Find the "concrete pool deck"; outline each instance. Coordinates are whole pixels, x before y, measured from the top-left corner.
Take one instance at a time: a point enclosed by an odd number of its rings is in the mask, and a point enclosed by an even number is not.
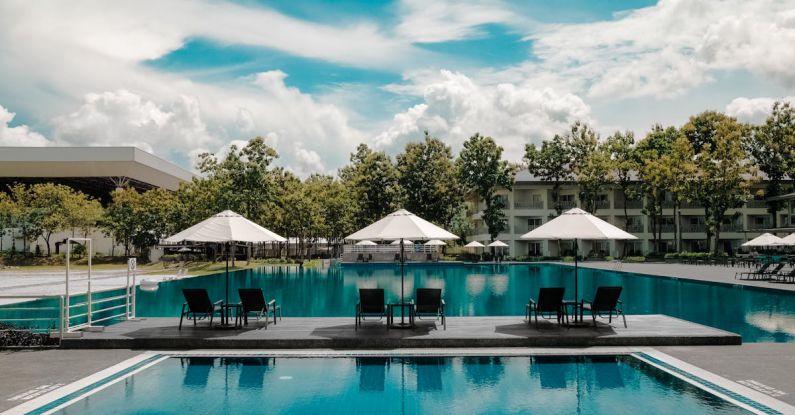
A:
[[[353,317],[325,318],[286,318],[264,330],[263,323],[253,323],[244,329],[225,330],[209,328],[206,322],[200,322],[196,329],[189,321],[178,331],[178,318],[149,318],[136,321],[123,322],[107,327],[101,332],[84,332],[80,338],[63,338],[60,347],[67,349],[182,349],[213,348],[236,349],[256,348],[261,349],[338,348],[359,349],[363,348],[450,347],[579,347],[602,346],[741,345],[740,335],[663,315],[631,315],[627,317],[628,329],[615,319],[611,327],[601,321],[597,327],[568,328],[546,321],[540,322],[539,327],[531,326],[519,316],[495,317],[448,317],[447,330],[443,330],[440,324],[429,321],[418,322],[415,328],[406,330],[396,329],[387,330],[385,323],[369,322],[355,332]]]
[[[634,273],[694,280],[708,282],[721,283],[762,288],[767,289],[795,292],[795,284],[779,283],[772,283],[767,281],[735,279],[735,272],[749,272],[748,268],[717,265],[700,265],[653,263],[626,263],[597,261],[599,262],[582,262],[577,265],[582,268],[598,269],[610,271],[629,272]],[[555,262],[561,265],[573,266],[573,263],[567,263]]]

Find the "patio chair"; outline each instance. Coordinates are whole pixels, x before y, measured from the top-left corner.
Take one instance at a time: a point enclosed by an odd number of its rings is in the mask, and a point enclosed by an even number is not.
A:
[[[384,297],[384,290],[379,288],[373,289],[367,289],[361,288],[359,291],[359,301],[356,305],[356,310],[355,331],[369,317],[378,317],[379,321],[387,317],[386,307]]]
[[[743,279],[743,276],[746,276],[746,278],[750,279],[751,275],[762,273],[766,272],[768,269],[772,264],[769,262],[763,264],[758,268],[756,270],[752,271],[739,272],[735,274],[735,278],[738,279]]]
[[[777,264],[772,270],[761,272],[754,273],[749,276],[748,279],[761,280],[769,280],[778,276],[786,264],[782,262]]]
[[[365,254],[359,253],[357,256],[356,262],[365,262],[364,255]]]
[[[622,287],[601,286],[597,288],[593,301],[581,300],[580,311],[580,318],[582,319],[584,310],[590,312],[592,317],[594,326],[596,327],[596,320],[597,316],[601,318],[608,317],[608,324],[611,324],[613,315],[622,317],[625,328],[627,327],[626,319],[623,310],[623,304],[619,298],[622,291]],[[607,316],[603,315],[607,312]]]
[[[795,282],[795,267],[786,272],[776,274],[769,277],[769,282]]]
[[[373,256],[372,254],[368,254],[366,262],[372,262],[373,260]]]
[[[396,262],[400,262],[400,254],[398,253],[397,252],[394,256],[394,261]]]
[[[275,299],[266,302],[262,289],[256,288],[239,288],[238,292],[240,299],[241,312],[243,320],[243,324],[248,325],[248,315],[254,312],[258,322],[263,315],[265,316],[265,329],[267,329],[269,318],[269,314],[273,316],[274,326],[278,316],[281,320],[282,314],[281,306],[277,305]]]
[[[534,316],[536,327],[538,324],[538,317],[540,314],[543,319],[551,319],[554,315],[559,325],[563,320],[566,312],[563,304],[563,300],[565,289],[564,287],[552,287],[550,288],[540,288],[537,302],[531,298],[525,307],[526,311],[525,315],[529,324],[532,320],[530,318]]]
[[[416,291],[416,300],[414,306],[414,315],[418,320],[423,320],[423,317],[430,317],[437,320],[441,319],[444,331],[446,328],[445,303],[442,297],[442,290],[433,288],[418,288]]]
[[[211,328],[214,314],[220,314],[221,319],[224,320],[223,300],[212,302],[206,289],[186,288],[182,290],[186,301],[182,306],[180,320],[178,329],[181,330],[182,323],[184,317],[193,318],[194,326],[197,326],[197,321],[209,317],[209,323]]]

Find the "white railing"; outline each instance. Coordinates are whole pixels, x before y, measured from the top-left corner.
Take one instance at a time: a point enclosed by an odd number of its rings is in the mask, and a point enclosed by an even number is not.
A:
[[[400,245],[344,245],[343,250],[344,253],[400,253]],[[409,253],[413,252],[420,253],[432,253],[439,252],[438,246],[416,244],[411,245],[405,245],[404,252]]]

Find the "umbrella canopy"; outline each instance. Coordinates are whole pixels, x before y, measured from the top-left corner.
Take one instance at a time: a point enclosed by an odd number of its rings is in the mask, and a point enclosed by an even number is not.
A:
[[[749,241],[742,244],[742,246],[747,247],[761,247],[780,246],[789,245],[789,243],[783,239],[769,233],[765,233]]]
[[[374,242],[369,240],[363,240],[358,242],[354,245],[361,246],[374,246],[378,244]]]
[[[622,240],[637,239],[637,237],[620,229],[609,223],[579,208],[573,208],[563,213],[559,216],[547,222],[520,237],[523,239],[560,240],[572,240],[576,239],[589,240]]]
[[[413,241],[406,239],[402,242],[406,245],[413,245],[414,243]],[[391,243],[391,245],[399,245],[401,244],[401,240],[399,238]]]
[[[483,244],[476,241],[473,241],[465,245],[465,247],[470,248],[483,248],[485,247]]]
[[[345,240],[388,240],[393,241],[397,240],[400,245],[401,281],[401,302],[404,302],[405,275],[404,268],[404,247],[408,240],[450,240],[459,239],[457,236],[425,220],[404,209],[401,209],[346,237]],[[404,321],[404,308],[401,306],[401,326]]]
[[[457,236],[403,209],[401,209],[358,231],[346,237],[345,239],[352,240],[398,240],[402,239],[421,240],[428,240],[432,239],[445,240],[450,240],[459,239]]]
[[[192,242],[227,243],[225,287],[226,291],[225,302],[229,304],[229,270],[228,266],[229,260],[229,244],[233,242],[285,242],[286,239],[230,210],[226,210],[213,216],[174,235],[165,239],[166,243]]]
[[[188,241],[195,242],[285,242],[286,239],[230,210],[226,210],[211,217],[176,234],[165,239],[166,243],[176,243]]]
[[[499,240],[497,240],[487,245],[489,247],[508,247],[509,245]]]
[[[579,301],[578,292],[578,274],[577,239],[594,240],[626,240],[637,239],[637,237],[620,229],[609,223],[579,208],[573,208],[533,230],[521,236],[521,239],[542,240],[574,240],[574,273],[575,301]],[[575,313],[575,322],[577,317]]]
[[[429,246],[443,246],[447,245],[445,242],[437,239],[433,239],[426,242],[425,241],[424,245]]]
[[[782,238],[783,241],[788,245],[795,245],[795,233],[794,233]]]

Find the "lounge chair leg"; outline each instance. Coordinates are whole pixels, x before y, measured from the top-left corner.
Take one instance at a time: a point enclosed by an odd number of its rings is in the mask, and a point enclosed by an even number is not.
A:
[[[183,313],[181,313],[178,329],[179,330],[181,330],[184,314],[184,311]]]
[[[621,314],[625,328],[627,328],[626,318],[624,314],[623,313]]]

